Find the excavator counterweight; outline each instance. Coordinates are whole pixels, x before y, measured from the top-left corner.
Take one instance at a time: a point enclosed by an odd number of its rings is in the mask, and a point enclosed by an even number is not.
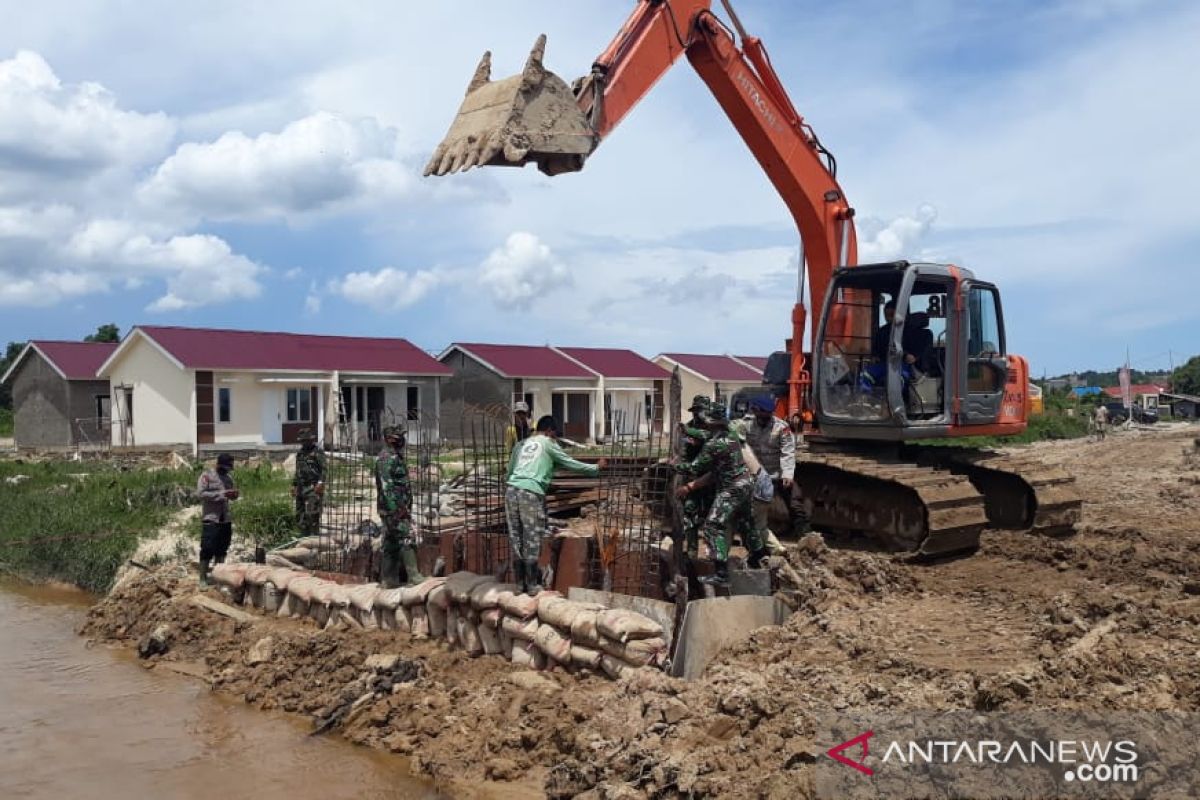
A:
[[[471,80],[462,104],[445,137],[435,150],[424,171],[424,175],[443,175],[479,166],[521,166],[533,162],[544,174],[553,175],[580,170],[597,142],[595,133],[578,105],[575,95],[566,82],[542,66],[546,36],[538,38],[521,73],[501,80],[491,81],[491,52],[485,52]]]

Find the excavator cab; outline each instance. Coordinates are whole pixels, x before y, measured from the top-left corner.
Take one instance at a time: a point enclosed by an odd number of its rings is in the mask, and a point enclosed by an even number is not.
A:
[[[813,360],[813,399],[821,432],[834,437],[892,441],[962,435],[1019,433],[1026,426],[1025,359],[1007,354],[999,292],[993,285],[977,280],[970,271],[952,266],[902,261],[837,269],[824,304]]]

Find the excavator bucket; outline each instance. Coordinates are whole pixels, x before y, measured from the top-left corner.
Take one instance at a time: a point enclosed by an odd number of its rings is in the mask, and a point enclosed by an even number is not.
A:
[[[538,37],[521,74],[496,81],[491,80],[491,53],[485,52],[467,89],[465,98],[448,132],[425,167],[424,175],[443,175],[483,165],[520,166],[532,162],[545,174],[552,175],[580,170],[596,143],[595,132],[579,108],[572,89],[563,80],[542,66],[546,36]]]

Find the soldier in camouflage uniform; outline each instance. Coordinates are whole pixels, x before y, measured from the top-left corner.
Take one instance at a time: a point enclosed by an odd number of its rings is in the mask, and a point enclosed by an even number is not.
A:
[[[382,429],[386,447],[378,457],[375,474],[377,497],[377,507],[384,530],[382,545],[380,581],[384,588],[395,588],[401,585],[400,574],[402,563],[409,585],[424,579],[418,570],[411,518],[412,495],[405,456],[406,429],[402,426],[389,426]]]
[[[762,544],[757,535],[750,510],[750,501],[754,486],[754,481],[742,457],[741,444],[730,432],[726,407],[721,403],[713,403],[704,414],[710,436],[697,457],[689,462],[676,464],[677,471],[692,478],[711,472],[715,479],[715,495],[712,506],[702,528],[703,535],[714,560],[714,575],[700,580],[715,585],[728,585],[728,542],[727,529],[732,521],[752,552],[762,551]],[[686,498],[695,488],[693,480],[678,488],[680,498]]]
[[[681,521],[688,557],[693,561],[697,559],[699,554],[699,537],[700,531],[709,513],[715,493],[715,488],[710,480],[703,485],[698,485],[682,500],[681,507],[682,516]],[[698,456],[709,436],[703,414],[711,405],[711,399],[704,395],[695,395],[688,411],[694,415],[683,427],[682,446],[682,456],[684,460],[690,462]]]
[[[301,429],[298,439],[302,446],[296,457],[295,474],[292,483],[292,494],[295,499],[295,510],[298,530],[302,536],[318,535],[322,512],[325,487],[326,465],[325,456],[316,445],[317,438],[312,429]]]

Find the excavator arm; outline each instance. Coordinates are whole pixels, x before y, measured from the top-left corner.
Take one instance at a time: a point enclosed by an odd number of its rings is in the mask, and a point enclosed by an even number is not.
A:
[[[443,174],[482,165],[521,165],[532,162],[549,175],[581,169],[586,159],[681,56],[685,56],[713,94],[784,201],[795,220],[802,243],[802,256],[788,347],[791,357],[787,411],[803,411],[809,378],[803,353],[807,310],[803,301],[804,276],[814,302],[822,302],[835,266],[857,263],[854,213],[836,180],[834,161],[791,102],[759,39],[746,34],[728,0],[722,1],[738,36],[712,12],[710,0],[638,0],[637,6],[587,76],[570,86],[542,66],[546,38],[540,36],[521,75],[497,81],[490,81],[490,52],[485,54],[471,82],[458,116],[426,167],[426,174]]]

